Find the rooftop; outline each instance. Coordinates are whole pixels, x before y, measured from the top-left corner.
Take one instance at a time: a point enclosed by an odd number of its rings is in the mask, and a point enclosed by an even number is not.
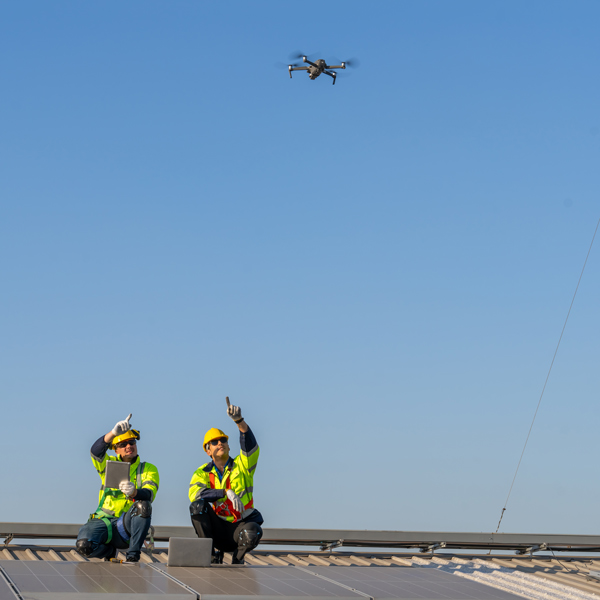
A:
[[[473,544],[472,536],[487,536],[491,534],[446,534],[431,532],[359,532],[370,543],[387,536],[389,544],[413,544],[417,551],[372,549],[344,550],[344,537],[358,545],[357,532],[302,530],[265,530],[266,543],[248,555],[246,565],[230,565],[230,555],[225,556],[225,564],[204,568],[167,567],[167,548],[144,551],[140,565],[132,567],[79,557],[71,544],[17,544],[15,538],[0,550],[0,600],[141,600],[146,598],[185,599],[240,600],[252,597],[290,599],[358,598],[414,600],[514,600],[519,597],[534,600],[597,600],[600,596],[600,581],[593,579],[593,571],[600,571],[600,558],[589,552],[556,557],[540,553],[539,537],[529,536],[530,554],[519,555],[469,551],[468,541]],[[29,536],[66,536],[74,526],[42,524],[0,524],[0,536],[25,525],[29,528]],[[284,536],[291,545],[310,542],[330,547],[325,550],[268,550],[268,543],[281,545]],[[439,543],[425,546],[427,536],[438,539],[445,536],[450,542],[467,544],[467,555],[450,552]],[[193,536],[192,528],[157,528],[157,539],[168,529],[178,536],[185,532]],[[525,534],[511,534],[517,551],[524,552]],[[573,540],[589,542],[586,549],[599,547],[593,536],[570,536]],[[546,536],[551,541],[565,541],[569,536]],[[336,536],[342,547],[325,543]],[[499,545],[506,545],[508,538],[496,538]],[[406,538],[421,538],[421,544]],[[289,532],[297,532],[293,539]]]

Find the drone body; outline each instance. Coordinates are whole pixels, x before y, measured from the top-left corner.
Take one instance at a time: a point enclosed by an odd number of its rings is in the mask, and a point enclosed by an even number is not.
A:
[[[310,66],[301,66],[294,64],[287,65],[288,67],[290,78],[292,78],[292,71],[298,71],[302,70],[307,71],[310,79],[314,80],[322,74],[324,73],[332,77],[334,85],[336,81],[336,73],[334,69],[346,69],[346,62],[343,62],[339,65],[328,65],[324,59],[319,59],[313,62],[307,59],[307,56],[303,55],[301,56],[303,63],[306,63]]]

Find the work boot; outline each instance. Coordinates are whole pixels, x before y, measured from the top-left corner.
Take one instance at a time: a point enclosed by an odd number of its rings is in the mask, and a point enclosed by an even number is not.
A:
[[[135,564],[139,562],[140,560],[140,553],[138,552],[139,553],[126,554],[126,559],[123,564]]]
[[[212,557],[211,564],[222,564],[223,562],[223,552],[215,549],[212,553]]]
[[[232,564],[245,564],[244,558],[238,559],[236,554],[234,554],[232,558]]]

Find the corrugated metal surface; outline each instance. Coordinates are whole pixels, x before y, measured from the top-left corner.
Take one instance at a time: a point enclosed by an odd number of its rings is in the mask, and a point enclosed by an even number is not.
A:
[[[265,528],[261,540],[261,547],[272,545],[290,547],[316,547],[320,550],[341,547],[346,548],[365,548],[401,552],[429,551],[431,547],[443,548],[447,551],[461,549],[472,553],[489,551],[496,552],[507,550],[529,552],[529,548],[559,552],[568,552],[578,555],[591,552],[600,552],[600,535],[583,535],[519,533],[407,531],[342,530]],[[60,540],[48,544],[65,544],[67,540],[76,539],[81,524],[0,522],[0,536],[12,540],[37,540]],[[153,538],[158,542],[168,542],[171,537],[197,537],[192,526],[168,526],[156,525]]]
[[[440,553],[432,556],[401,553],[334,552],[330,553],[293,552],[274,552],[257,550],[247,557],[247,565],[312,568],[333,567],[383,567],[402,566],[423,569],[435,569],[529,598],[545,598],[558,600],[600,598],[600,584],[587,578],[589,571],[600,571],[600,559],[581,557],[557,558],[541,556],[502,556],[494,555],[460,556]],[[88,562],[68,546],[33,546],[11,545],[0,550],[0,560],[17,561],[65,561]],[[152,555],[142,554],[142,563],[167,564],[167,549],[158,549]],[[224,559],[227,565],[231,556],[227,554]],[[89,562],[102,562],[92,558]]]

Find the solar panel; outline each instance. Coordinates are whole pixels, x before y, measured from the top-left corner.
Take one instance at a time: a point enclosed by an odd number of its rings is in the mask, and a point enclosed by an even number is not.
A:
[[[353,600],[369,598],[381,600],[516,600],[521,597],[435,569],[398,566],[381,567],[377,566],[241,566],[221,565],[203,568],[170,567],[160,564],[129,566],[98,562],[0,561],[0,565],[10,579],[18,588],[24,600],[141,600],[145,599],[168,600],[190,600],[198,595],[204,600],[241,600],[245,598],[304,600]],[[0,600],[15,600],[15,596],[5,581],[0,577]]]
[[[408,600],[517,600],[521,597],[466,579],[432,569],[417,569],[409,567],[276,567],[270,566],[222,567],[202,569],[171,568],[155,565],[199,593],[202,599],[221,600],[254,596],[277,598],[361,598]]]
[[[354,589],[376,599],[393,598],[399,599],[456,600],[522,600],[521,596],[508,593],[474,581],[433,569],[421,569],[401,566],[393,567],[339,567],[303,567],[304,570],[315,573]]]
[[[202,598],[218,598],[222,600],[233,597],[237,598],[255,596],[263,598],[278,598],[328,599],[332,598],[348,600],[364,599],[365,595],[354,593],[335,582],[329,581],[295,567],[251,566],[215,566],[207,568],[166,567],[162,565],[154,565],[198,592]]]
[[[101,562],[84,562],[0,561],[2,567],[27,600],[49,600],[62,597],[72,600],[82,597],[91,598],[90,594],[106,598],[114,595],[123,600],[129,595],[135,595],[138,600],[142,598],[141,594],[166,600],[189,600],[194,597],[177,584],[155,570],[145,565],[128,566]]]
[[[0,600],[15,600],[15,596],[11,590],[9,586],[4,580],[0,572]]]

